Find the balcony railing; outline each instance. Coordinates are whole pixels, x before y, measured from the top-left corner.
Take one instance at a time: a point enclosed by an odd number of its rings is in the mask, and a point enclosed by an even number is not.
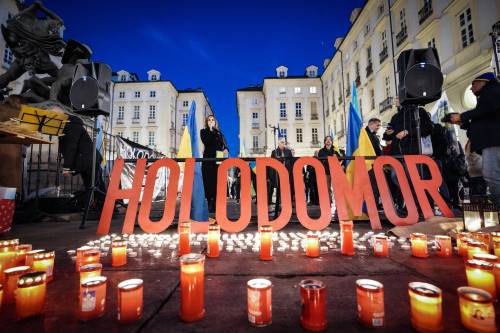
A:
[[[407,34],[407,30],[406,26],[404,26],[401,31],[397,33],[396,38],[396,45],[398,46],[403,43],[406,39],[408,35]]]
[[[296,113],[295,118],[295,120],[303,120],[303,118],[302,114],[298,115]]]
[[[379,112],[381,113],[388,109],[391,109],[393,105],[393,98],[391,97],[387,97],[386,99],[379,104]]]
[[[320,146],[320,142],[318,140],[314,140],[310,142],[311,146],[311,147],[316,148],[314,147],[319,148]]]
[[[286,121],[287,120],[287,116],[281,116],[280,114],[280,121]]]
[[[117,119],[116,122],[118,124],[124,124],[124,119]]]
[[[252,154],[264,154],[265,150],[264,148],[253,148],[250,150]]]
[[[433,11],[432,6],[432,1],[427,1],[423,3],[425,4],[424,5],[418,12],[419,20],[419,24],[422,24],[428,17],[432,15]]]
[[[373,66],[371,62],[370,62],[366,68],[366,77],[369,77],[373,72]]]
[[[132,120],[132,124],[133,123],[135,124],[140,123],[140,118],[133,118]]]
[[[259,123],[254,123],[253,121],[252,125],[252,129],[259,129],[260,125]]]
[[[386,47],[379,53],[379,57],[380,61],[379,59],[380,64],[384,62],[383,61],[388,57],[388,48]]]
[[[311,116],[311,120],[318,120],[318,114],[316,113],[312,113]]]
[[[355,80],[356,86],[356,87],[360,87],[361,85],[361,79],[359,75],[358,75]]]
[[[148,119],[148,123],[155,123],[156,122],[156,118],[152,117],[149,117]]]

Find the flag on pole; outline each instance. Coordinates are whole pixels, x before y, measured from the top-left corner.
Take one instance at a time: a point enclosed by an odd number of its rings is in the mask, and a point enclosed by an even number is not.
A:
[[[200,153],[198,145],[198,132],[196,122],[196,104],[193,100],[188,116],[188,120],[183,133],[179,147],[179,151],[176,157],[183,158],[192,158],[190,157],[198,158],[200,157]],[[196,162],[195,167],[193,181],[193,186],[190,216],[193,221],[208,221],[208,205],[205,196],[201,167],[201,162]]]

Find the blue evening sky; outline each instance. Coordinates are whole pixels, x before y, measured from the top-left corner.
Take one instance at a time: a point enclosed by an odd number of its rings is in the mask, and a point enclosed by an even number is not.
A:
[[[353,8],[362,6],[365,0],[310,0],[306,1],[292,0],[253,0],[249,1],[209,0],[180,0],[176,1],[144,0],[87,0],[83,1],[45,0],[44,4],[64,19],[66,27],[64,39],[76,39],[92,47],[94,60],[107,63],[116,71],[122,69],[138,73],[141,79],[146,79],[146,71],[153,68],[162,72],[162,79],[170,79],[178,89],[202,87],[207,95],[229,144],[231,156],[239,154],[239,125],[236,106],[236,89],[253,84],[261,84],[264,76],[274,76],[276,66],[283,64],[289,68],[289,75],[302,75],[307,65],[314,64],[323,70],[323,60],[332,56],[335,37],[344,35],[350,26],[349,17]]]

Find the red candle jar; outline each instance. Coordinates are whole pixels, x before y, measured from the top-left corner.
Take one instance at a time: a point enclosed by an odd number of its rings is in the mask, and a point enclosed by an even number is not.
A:
[[[93,264],[100,263],[100,250],[96,248],[93,248],[83,252],[82,255],[80,262],[80,270],[83,265]]]
[[[95,264],[91,264],[80,266],[80,283],[81,283],[85,280],[90,278],[97,277],[101,276],[102,268],[102,264],[100,263],[93,263]]]
[[[496,300],[497,296],[496,284],[494,270],[494,265],[488,262],[480,260],[476,260],[472,259],[466,261],[466,274],[468,286],[478,288],[487,291],[491,295],[493,300]]]
[[[456,237],[458,250],[460,256],[465,257],[467,257],[467,250],[468,248],[467,243],[470,236],[470,232],[459,232]]]
[[[326,311],[326,304],[325,287],[323,282],[316,280],[302,280],[299,285],[300,287],[301,305],[301,314],[300,319],[301,325],[307,330],[316,332],[323,331],[327,328]]]
[[[472,233],[472,238],[484,244],[488,252],[489,252],[491,239],[491,234],[486,232],[479,232],[481,231]]]
[[[45,303],[46,291],[46,276],[45,272],[33,272],[19,276],[17,288],[15,295],[16,299],[16,318],[21,319],[39,315],[43,312],[43,308]]]
[[[498,257],[495,255],[490,254],[486,253],[476,253],[473,255],[473,259],[478,260],[480,260],[488,262],[494,264],[498,262]]]
[[[191,225],[189,221],[183,221],[185,222],[180,222],[178,227],[179,237],[179,243],[178,256],[182,256],[191,252],[190,243]]]
[[[431,284],[420,282],[411,282],[409,285],[408,291],[410,299],[411,319],[412,326],[419,332],[443,332],[442,300],[442,293],[441,289]]]
[[[116,239],[112,241],[112,265],[113,267],[117,267],[125,265],[127,262],[127,241],[125,240],[120,239]]]
[[[45,251],[34,254],[32,263],[31,268],[32,266],[33,271],[44,271],[46,274],[47,283],[53,280],[54,263],[55,253],[54,251]]]
[[[457,289],[459,296],[459,302],[461,321],[463,325],[471,331],[483,333],[493,333],[498,332],[495,323],[495,310],[491,296],[488,292],[480,289],[468,287],[461,287]]]
[[[427,237],[425,234],[419,233],[413,233],[410,235],[412,254],[413,256],[419,258],[427,258],[428,256]]]
[[[4,240],[0,241],[0,283],[2,283],[4,278],[3,271],[6,269],[13,267],[17,253],[18,243],[19,245],[19,239],[13,239],[11,240]]]
[[[17,266],[21,266],[25,265],[26,257],[26,253],[32,250],[32,245],[30,244],[22,244],[18,246],[16,257],[14,265]]]
[[[307,235],[306,250],[306,256],[311,257],[319,257],[319,238],[317,234],[310,233]]]
[[[83,246],[79,248],[77,248],[76,253],[76,259],[75,263],[76,271],[78,272],[80,271],[80,267],[82,264],[83,254],[87,251],[95,249],[89,246]]]
[[[79,301],[79,311],[78,316],[80,320],[85,321],[92,319],[101,317],[104,313],[105,309],[106,297],[107,277],[101,276],[84,280],[81,284],[80,288]]]
[[[138,320],[142,317],[143,309],[143,280],[139,279],[132,279],[121,282],[118,286],[118,322],[133,322]]]
[[[473,240],[469,240],[467,243],[468,248],[466,260],[471,260],[475,254],[480,253],[488,254],[489,252],[487,246],[482,242],[477,241]]]
[[[25,265],[28,266],[32,267],[34,255],[37,254],[45,252],[45,250],[43,249],[36,249],[38,250],[33,250],[26,252]]]
[[[273,252],[272,226],[268,225],[264,225],[266,226],[260,226],[260,260],[266,260],[264,261],[272,260]]]
[[[435,237],[435,241],[437,249],[437,255],[440,257],[450,257],[452,254],[452,248],[451,237],[444,235],[438,235],[436,236]]]
[[[364,326],[372,328],[380,327],[384,326],[385,311],[384,306],[384,290],[383,286],[380,282],[368,279],[360,279],[356,281],[357,306],[358,310],[358,317],[360,321]]]
[[[220,229],[219,225],[215,224],[213,224],[209,226],[208,233],[208,238],[207,255],[208,257],[213,258],[219,257],[220,253],[220,247],[219,249],[220,241]]]
[[[266,279],[259,278],[250,280],[247,283],[247,295],[248,317],[250,323],[254,326],[261,327],[269,325],[272,323],[272,285],[270,281]]]
[[[375,235],[374,243],[373,247],[374,255],[378,257],[387,257],[389,254],[388,244],[388,240],[387,236],[383,235],[377,235],[376,237]]]
[[[341,254],[343,255],[350,256],[354,256],[354,252],[353,229],[353,222],[351,221],[340,221],[341,243]]]
[[[15,302],[15,293],[17,289],[18,279],[23,275],[29,272],[31,268],[28,266],[19,266],[11,268],[4,270],[5,278],[4,289],[3,304],[11,304]]]
[[[180,312],[180,318],[186,322],[191,322],[199,320],[203,318],[205,313],[204,302],[204,267],[205,255],[191,253],[182,256],[180,259],[180,285],[181,289]]]

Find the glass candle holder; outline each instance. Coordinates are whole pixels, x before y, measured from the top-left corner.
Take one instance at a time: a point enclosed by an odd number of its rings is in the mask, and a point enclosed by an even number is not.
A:
[[[13,239],[9,240],[1,240],[0,243],[0,283],[4,282],[4,277],[3,270],[13,267],[17,252],[19,241],[18,239]]]
[[[82,255],[80,262],[80,268],[81,270],[81,266],[92,264],[100,263],[100,250],[96,248],[93,248],[83,252]]]
[[[358,317],[360,321],[364,326],[372,328],[381,327],[384,325],[385,312],[384,307],[384,289],[382,283],[374,280],[366,279],[360,279],[356,281],[357,306],[358,312]]]
[[[1,310],[3,299],[3,286],[4,285],[0,284],[0,310]]]
[[[375,235],[374,243],[373,247],[374,255],[378,257],[388,257],[389,253],[388,244],[388,240],[387,236],[383,235],[377,235],[376,237]]]
[[[353,229],[353,222],[351,221],[340,221],[341,246],[341,254],[343,255],[350,256],[354,256],[354,252]]]
[[[494,264],[498,262],[498,258],[496,255],[483,253],[476,253],[473,255],[473,259],[477,260],[481,260]]]
[[[300,289],[301,305],[301,310],[300,323],[306,330],[316,332],[323,331],[327,328],[326,311],[326,300],[324,283],[318,280],[311,280],[302,280],[299,285]]]
[[[478,288],[487,291],[491,295],[493,300],[496,300],[497,296],[496,285],[495,280],[494,269],[494,265],[485,261],[471,259],[466,262],[466,272],[467,282],[468,286]]]
[[[272,226],[267,225],[265,226],[260,226],[259,231],[260,229],[260,260],[272,260],[273,252],[273,243],[272,236],[273,232],[272,230]]]
[[[86,279],[81,283],[79,297],[79,307],[78,316],[80,320],[85,321],[100,317],[104,314],[106,301],[106,297],[107,277],[102,276]]]
[[[493,240],[494,254],[498,257],[500,257],[500,240]]]
[[[441,289],[431,284],[420,282],[410,282],[408,291],[410,299],[411,315],[411,322],[413,327],[420,332],[443,332],[442,309],[442,293]]]
[[[28,266],[18,266],[14,267],[4,270],[5,277],[4,286],[3,304],[11,304],[15,302],[15,293],[17,289],[18,279],[23,275],[29,272],[31,268]]]
[[[214,258],[219,257],[220,253],[220,229],[219,225],[215,224],[213,224],[209,226],[208,233],[207,257]]]
[[[191,223],[188,221],[183,221],[185,222],[180,222],[178,227],[179,237],[179,243],[178,256],[182,256],[191,252],[190,245]]]
[[[39,315],[42,314],[46,296],[46,276],[45,272],[33,272],[19,276],[17,288],[15,295],[16,309],[16,318],[21,319]]]
[[[479,232],[476,232],[472,233],[471,237],[475,240],[476,240],[484,244],[489,253],[491,240],[491,235],[490,233],[478,231]]]
[[[204,267],[205,255],[190,253],[180,257],[180,285],[181,289],[180,312],[180,318],[186,322],[191,322],[199,320],[203,318],[205,313],[204,302]]]
[[[307,236],[306,251],[306,256],[311,257],[319,257],[319,239],[318,235],[311,233],[310,232]]]
[[[126,265],[127,261],[127,241],[125,240],[120,239],[116,239],[112,241],[112,266],[115,267]]]
[[[412,254],[412,256],[419,258],[427,258],[428,256],[428,252],[427,237],[425,234],[419,233],[413,233],[410,235]]]
[[[247,281],[247,296],[248,318],[249,322],[254,326],[261,327],[269,325],[272,323],[272,282],[266,279],[258,278]]]
[[[55,253],[54,251],[45,251],[34,254],[32,263],[31,268],[32,266],[33,271],[44,271],[46,274],[47,283],[53,280],[54,263]]]
[[[459,255],[463,257],[467,257],[468,245],[468,240],[470,236],[470,233],[468,232],[459,232],[456,238],[458,251]]]
[[[484,243],[474,240],[469,240],[467,243],[468,250],[467,254],[467,258],[468,260],[473,259],[474,254],[478,253],[482,253],[487,254],[489,253],[488,249]]]
[[[75,267],[77,272],[81,271],[80,270],[80,266],[82,266],[82,263],[83,255],[85,252],[94,249],[91,247],[86,245],[78,248],[77,247],[76,254]]]
[[[26,252],[25,265],[28,266],[32,267],[33,263],[33,259],[35,255],[41,253],[45,252],[45,250],[43,249],[35,249],[37,250],[33,250]]]
[[[498,241],[496,242],[500,242],[500,232],[491,232],[491,238],[493,242]]]
[[[18,245],[16,257],[14,264],[16,266],[22,266],[26,265],[26,253],[32,250],[32,245],[30,244],[21,244],[19,245]]]
[[[143,309],[143,280],[139,279],[130,279],[122,282],[118,284],[118,322],[133,322],[138,320],[142,317]]]
[[[494,266],[494,271],[496,287],[497,293],[500,293],[500,263],[495,263]]]
[[[437,249],[436,254],[440,257],[451,257],[452,253],[452,248],[451,237],[444,235],[436,235],[435,238],[435,242]]]
[[[80,284],[85,280],[95,277],[97,277],[101,276],[102,270],[102,264],[100,263],[93,263],[95,264],[91,264],[80,266]]]
[[[459,297],[459,302],[461,321],[464,326],[471,331],[485,333],[493,333],[497,332],[495,321],[495,311],[491,295],[483,290],[477,288],[467,287],[461,287],[457,289]]]

